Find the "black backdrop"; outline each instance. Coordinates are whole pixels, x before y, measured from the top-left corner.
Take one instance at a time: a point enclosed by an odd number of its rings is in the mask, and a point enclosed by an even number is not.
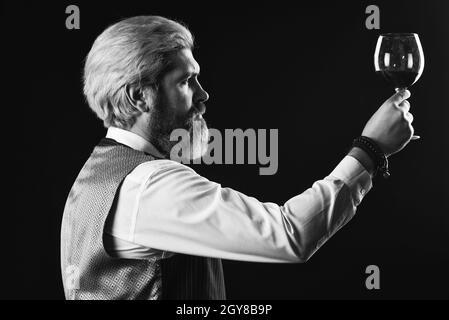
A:
[[[63,299],[59,260],[59,229],[65,199],[77,173],[93,147],[106,132],[88,108],[82,95],[81,79],[83,60],[96,36],[107,26],[122,18],[145,14],[157,14],[184,21],[196,36],[197,47],[194,53],[202,68],[201,82],[210,95],[206,117],[210,128],[279,128],[279,170],[275,176],[259,176],[257,165],[195,166],[197,171],[210,179],[266,201],[283,203],[329,173],[345,154],[352,139],[360,133],[369,117],[393,91],[374,75],[373,52],[378,34],[386,32],[416,32],[420,35],[426,58],[426,66],[422,77],[412,89],[411,101],[415,130],[422,138],[391,158],[392,178],[387,181],[374,181],[374,187],[359,207],[357,216],[305,264],[266,264],[224,261],[228,298],[295,299],[334,298],[391,299],[414,298],[448,298],[448,246],[447,125],[449,57],[449,1],[312,1],[286,5],[276,1],[264,3],[197,2],[127,1],[122,3],[74,1],[24,3],[19,1],[8,1],[2,4],[2,40],[4,85],[2,89],[3,130],[4,158],[12,161],[3,174],[6,190],[3,209],[1,266],[4,271],[0,293],[0,298]],[[365,289],[365,267],[372,264],[379,266],[381,274],[381,290]],[[68,4],[77,4],[81,12],[81,30],[67,30],[65,9]],[[380,7],[381,30],[367,30],[365,9],[371,3]]]

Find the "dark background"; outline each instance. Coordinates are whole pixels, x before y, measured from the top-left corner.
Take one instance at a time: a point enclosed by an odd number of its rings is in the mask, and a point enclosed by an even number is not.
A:
[[[449,50],[449,1],[309,1],[287,6],[278,1],[264,3],[196,2],[127,1],[121,3],[76,1],[34,2],[9,1],[2,3],[2,47],[3,63],[2,111],[4,159],[9,163],[3,173],[6,190],[2,214],[2,246],[0,299],[63,299],[59,260],[59,235],[62,212],[70,187],[92,148],[105,133],[101,123],[89,110],[83,98],[81,80],[83,61],[97,35],[106,27],[120,19],[136,15],[157,14],[184,21],[196,36],[197,47],[194,53],[201,66],[201,82],[210,95],[206,117],[210,128],[279,128],[279,169],[275,176],[258,176],[258,165],[235,165],[195,166],[196,170],[208,178],[264,201],[283,203],[328,174],[344,156],[353,138],[360,134],[366,121],[393,91],[373,72],[373,56],[377,35],[386,32],[415,32],[420,35],[426,60],[423,76],[411,89],[411,102],[415,131],[423,138],[390,158],[392,177],[387,181],[374,181],[374,187],[358,208],[358,215],[305,264],[266,264],[229,261],[224,262],[228,299],[267,299],[410,299],[448,298],[449,288],[447,150]],[[78,5],[81,12],[81,30],[65,29],[65,7],[70,4]],[[365,7],[374,3],[380,7],[381,30],[365,29]],[[365,289],[365,268],[372,264],[379,266],[381,273],[381,290]]]

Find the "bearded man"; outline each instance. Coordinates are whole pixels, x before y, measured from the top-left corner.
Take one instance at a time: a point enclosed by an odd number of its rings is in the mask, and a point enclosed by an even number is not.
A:
[[[261,262],[305,262],[338,230],[354,216],[357,207],[372,186],[373,175],[380,170],[386,174],[385,159],[402,149],[413,137],[412,116],[409,112],[408,91],[398,92],[384,103],[366,124],[361,138],[331,173],[282,205],[260,201],[230,188],[226,188],[199,175],[193,169],[170,159],[170,151],[177,142],[169,140],[173,130],[181,128],[190,133],[192,145],[196,146],[188,156],[192,158],[201,157],[208,140],[208,130],[203,116],[209,96],[199,83],[200,66],[193,56],[193,38],[189,30],[180,23],[159,16],[140,16],[123,20],[107,28],[95,41],[86,59],[84,73],[84,93],[90,107],[103,122],[107,130],[106,137],[100,141],[81,170],[69,194],[64,211],[61,233],[61,264],[66,299],[226,299],[221,259]]]

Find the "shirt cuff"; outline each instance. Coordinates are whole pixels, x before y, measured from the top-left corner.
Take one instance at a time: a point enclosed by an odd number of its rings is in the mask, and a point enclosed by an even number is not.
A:
[[[358,160],[353,157],[349,156],[345,156],[343,159],[331,173],[330,176],[341,180],[349,187],[355,207],[359,205],[363,198],[369,191],[372,187],[372,178],[369,173]]]

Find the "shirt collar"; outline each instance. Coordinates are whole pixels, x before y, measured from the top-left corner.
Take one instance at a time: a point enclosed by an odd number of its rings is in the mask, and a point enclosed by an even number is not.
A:
[[[112,139],[133,149],[144,152],[148,153],[148,154],[156,156],[160,158],[165,158],[151,143],[142,137],[130,131],[115,127],[109,127],[107,131],[106,138]]]

